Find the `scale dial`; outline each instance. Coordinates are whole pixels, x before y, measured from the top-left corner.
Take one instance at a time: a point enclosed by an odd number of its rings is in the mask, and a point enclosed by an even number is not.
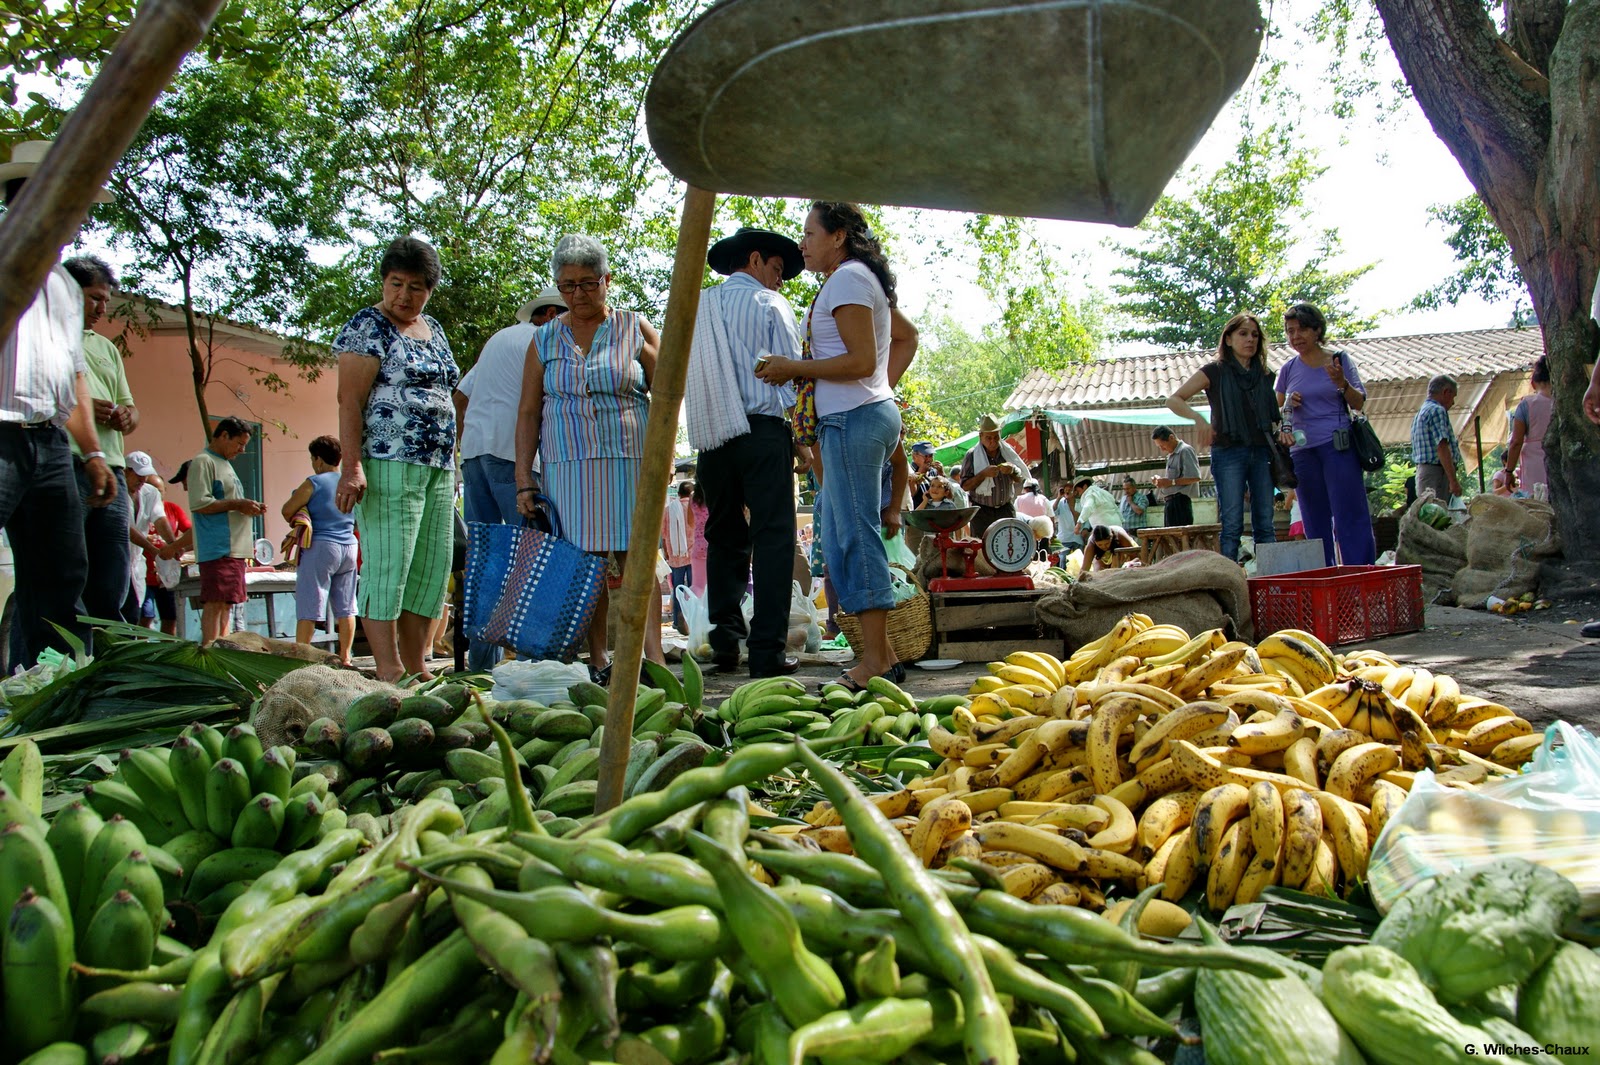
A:
[[[999,519],[989,526],[983,537],[983,547],[986,557],[996,570],[1005,573],[1021,573],[1036,556],[1036,540],[1028,521],[1014,517]]]

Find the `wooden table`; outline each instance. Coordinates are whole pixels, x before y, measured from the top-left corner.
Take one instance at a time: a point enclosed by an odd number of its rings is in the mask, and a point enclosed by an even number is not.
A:
[[[1201,549],[1215,551],[1220,551],[1220,523],[1139,529],[1135,533],[1140,542],[1142,565],[1148,565],[1158,560],[1183,551]]]

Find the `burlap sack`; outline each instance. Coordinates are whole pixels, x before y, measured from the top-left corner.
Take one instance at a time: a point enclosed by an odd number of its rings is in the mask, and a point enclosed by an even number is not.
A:
[[[1426,493],[1406,510],[1398,524],[1397,563],[1422,566],[1424,602],[1434,602],[1441,592],[1451,589],[1455,575],[1466,563],[1467,525],[1454,525],[1445,530],[1437,530],[1420,519],[1419,512],[1422,505],[1433,498],[1431,493]]]
[[[252,723],[264,746],[295,745],[301,741],[310,722],[325,716],[342,723],[349,703],[367,692],[389,690],[404,694],[402,689],[351,670],[312,665],[288,673],[264,692],[257,704]]]
[[[1035,608],[1039,622],[1060,631],[1069,652],[1109,631],[1122,616],[1132,611],[1148,614],[1157,623],[1175,623],[1194,635],[1211,628],[1222,628],[1230,638],[1253,640],[1248,583],[1240,566],[1212,551],[1189,551],[1168,557],[1148,567],[1128,568],[1099,572],[1090,581],[1081,581],[1044,594]]]
[[[1466,565],[1454,574],[1451,586],[1458,606],[1483,610],[1490,595],[1509,600],[1531,592],[1537,595],[1539,569],[1543,560],[1559,554],[1561,550],[1550,505],[1536,500],[1480,494],[1468,506]]]

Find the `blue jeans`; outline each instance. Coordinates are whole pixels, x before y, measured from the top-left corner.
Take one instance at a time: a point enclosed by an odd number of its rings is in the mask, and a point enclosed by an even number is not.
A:
[[[1336,538],[1341,565],[1373,565],[1376,553],[1374,533],[1361,470],[1354,449],[1336,451],[1331,443],[1302,447],[1291,450],[1299,485],[1297,495],[1307,539],[1322,539],[1327,566],[1335,565],[1334,545]]]
[[[1236,562],[1243,525],[1244,496],[1247,488],[1250,494],[1252,534],[1256,545],[1275,541],[1273,499],[1275,487],[1272,478],[1270,453],[1266,445],[1216,447],[1211,448],[1211,470],[1216,485],[1220,531],[1220,554]]]
[[[675,627],[684,623],[684,615],[682,605],[676,593],[677,589],[682,586],[689,586],[692,582],[692,565],[670,567],[670,585],[672,592],[672,621]]]
[[[881,469],[898,442],[901,425],[899,410],[890,399],[819,418],[824,480],[820,502],[823,551],[840,610],[850,613],[894,607],[890,570],[882,536]]]
[[[516,507],[515,463],[486,453],[464,460],[462,464],[464,517],[467,521],[488,524],[520,524],[521,518]],[[500,660],[502,652],[497,645],[475,640],[468,645],[467,668],[474,672],[490,670]]]

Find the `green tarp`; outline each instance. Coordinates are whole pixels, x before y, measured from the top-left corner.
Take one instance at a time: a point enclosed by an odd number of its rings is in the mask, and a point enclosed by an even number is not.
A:
[[[1037,410],[1030,412],[1018,412],[1007,415],[1002,423],[1002,435],[1011,435],[1021,429],[1026,422],[1041,416],[1054,423],[1070,426],[1085,421],[1100,421],[1120,424],[1143,425],[1185,425],[1188,421],[1164,407],[1144,408],[1069,410]],[[935,447],[935,458],[947,468],[959,462],[976,443],[978,435],[975,431]],[[1204,406],[1197,406],[1197,412],[1208,417],[1208,412]]]

